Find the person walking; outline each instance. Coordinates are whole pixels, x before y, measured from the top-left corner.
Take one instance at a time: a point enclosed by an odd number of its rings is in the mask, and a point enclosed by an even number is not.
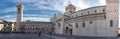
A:
[[[40,31],[38,35],[41,36],[41,32]]]
[[[49,35],[50,33],[50,37],[52,33],[50,31]]]

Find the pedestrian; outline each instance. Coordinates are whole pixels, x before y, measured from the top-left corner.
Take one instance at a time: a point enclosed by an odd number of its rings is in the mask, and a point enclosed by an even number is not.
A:
[[[38,35],[41,36],[41,32],[40,31]]]
[[[50,37],[52,33],[50,31],[49,35],[50,33]]]

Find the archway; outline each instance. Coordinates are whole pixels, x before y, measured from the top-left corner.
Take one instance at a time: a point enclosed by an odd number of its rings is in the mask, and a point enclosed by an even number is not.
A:
[[[68,27],[66,27],[65,32],[66,35],[72,35],[72,29],[71,29]]]

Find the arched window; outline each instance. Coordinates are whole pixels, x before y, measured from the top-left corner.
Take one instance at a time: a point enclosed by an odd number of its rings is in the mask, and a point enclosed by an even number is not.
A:
[[[92,21],[90,21],[90,24],[92,24]]]
[[[83,21],[82,26],[84,29],[85,27],[85,23]]]
[[[62,26],[60,25],[62,24],[58,23],[58,27]]]
[[[103,12],[105,12],[105,9],[103,9]]]
[[[117,11],[115,8],[115,13]]]
[[[17,9],[20,10],[20,8]]]
[[[95,13],[97,13],[97,10],[95,10]]]
[[[110,20],[110,27],[113,27],[113,20]]]
[[[89,10],[88,13],[89,15]]]
[[[76,28],[78,28],[78,23],[74,24],[76,25]]]
[[[83,15],[83,13],[80,14]]]
[[[77,15],[76,14],[76,16],[77,16]]]
[[[106,19],[106,15],[104,15],[104,19]]]

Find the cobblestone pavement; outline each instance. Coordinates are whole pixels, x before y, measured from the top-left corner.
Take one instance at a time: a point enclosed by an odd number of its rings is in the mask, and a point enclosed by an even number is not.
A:
[[[111,37],[105,38],[107,37],[102,38],[98,37],[100,38],[96,37],[89,37],[77,36],[65,35],[52,34],[51,36],[48,34],[43,34],[40,36],[37,35],[39,34],[0,34],[0,39],[120,39],[120,37],[116,38],[117,37]]]

